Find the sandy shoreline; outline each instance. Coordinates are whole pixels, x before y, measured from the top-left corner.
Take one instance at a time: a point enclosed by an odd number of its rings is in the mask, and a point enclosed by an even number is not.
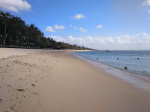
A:
[[[80,59],[84,60],[89,63],[100,68],[104,70],[104,72],[105,72],[116,77],[117,78],[122,79],[122,80],[131,84],[139,89],[141,89],[150,93],[150,77],[148,77],[137,74],[124,70],[116,68],[112,66],[107,65],[102,63],[100,63],[96,61],[91,60],[75,54],[74,52],[73,55],[73,56]]]
[[[150,95],[148,92],[142,91],[134,87],[130,84],[116,78],[106,73],[101,69],[90,64],[84,61],[73,57],[70,51],[47,51],[35,50],[31,51],[27,50],[18,51],[14,51],[8,52],[11,54],[18,53],[19,56],[15,56],[13,57],[6,53],[9,53],[4,49],[2,53],[0,48],[0,57],[2,57],[0,60],[0,99],[2,99],[2,103],[0,103],[0,112],[52,112],[114,112],[150,112]],[[4,58],[3,54],[8,59],[2,59]]]

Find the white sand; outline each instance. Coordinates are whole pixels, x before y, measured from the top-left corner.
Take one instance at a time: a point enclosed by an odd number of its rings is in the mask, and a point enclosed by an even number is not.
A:
[[[90,64],[82,60],[73,57],[70,51],[51,51],[41,52],[41,50],[37,50],[15,49],[0,49],[1,53],[7,56],[11,56],[16,53],[21,54],[33,53],[23,56],[18,56],[10,57],[6,59],[0,59],[0,99],[2,99],[2,103],[0,103],[0,112],[62,112],[150,112],[150,95],[148,92],[142,91],[133,86],[132,85],[106,73],[101,69]],[[23,89],[20,92],[19,89]]]
[[[12,57],[13,56],[26,55],[30,53],[35,53],[45,51],[47,50],[35,49],[22,49],[8,48],[0,48],[0,59],[5,58]]]

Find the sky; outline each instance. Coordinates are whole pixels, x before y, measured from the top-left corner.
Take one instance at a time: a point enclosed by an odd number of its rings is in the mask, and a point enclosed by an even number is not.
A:
[[[100,50],[150,50],[150,0],[0,0],[0,10],[4,11],[8,11],[12,14],[20,17],[28,24],[34,23],[43,33],[44,31],[44,36],[48,38],[53,38],[54,40],[68,43],[72,44],[76,44],[80,46],[83,46]]]

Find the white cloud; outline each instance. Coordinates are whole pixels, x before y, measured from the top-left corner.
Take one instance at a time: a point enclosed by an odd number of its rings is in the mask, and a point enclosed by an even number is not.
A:
[[[145,2],[141,5],[150,5],[150,0],[145,0],[147,1],[143,1]]]
[[[6,10],[18,12],[16,13],[19,13],[19,11],[24,10],[31,10],[31,5],[25,0],[0,0],[0,7],[1,7]]]
[[[60,29],[65,29],[65,27],[61,25],[62,26],[58,26],[57,24],[53,26],[55,27],[54,28],[59,30]]]
[[[77,29],[77,27],[74,27],[74,29]]]
[[[73,26],[71,25],[70,25],[71,27]]]
[[[61,37],[52,35],[50,35],[50,38],[53,38],[55,41],[60,42],[65,42],[66,40]]]
[[[148,10],[148,13],[150,13],[150,10]]]
[[[77,15],[73,17],[76,19],[86,18],[87,17],[83,16],[83,14],[75,14]]]
[[[74,27],[74,29],[77,29],[81,31],[82,33],[86,33],[88,30],[87,29]]]
[[[49,26],[48,25],[44,31],[53,32],[57,32],[52,28],[54,27]]]
[[[111,50],[150,50],[150,35],[149,35],[145,33],[141,33],[136,35],[130,36],[126,35],[118,36],[113,38],[113,37],[102,38],[98,37],[95,38],[88,36],[84,38],[74,37],[69,35],[67,39],[61,38],[63,37],[55,36],[54,39],[56,39],[58,42],[58,40],[72,44],[76,44],[78,45],[87,47],[92,48],[104,50],[108,49]]]
[[[65,27],[61,25],[62,26],[58,26],[57,24],[53,26],[55,27],[54,28],[53,30],[53,27],[49,26],[48,25],[44,31],[53,32],[62,32],[60,31],[56,31],[54,30],[55,28],[56,30],[65,29]]]
[[[99,25],[95,28],[102,28],[102,25]]]
[[[79,29],[82,33],[86,33],[88,30],[87,29],[79,28]]]

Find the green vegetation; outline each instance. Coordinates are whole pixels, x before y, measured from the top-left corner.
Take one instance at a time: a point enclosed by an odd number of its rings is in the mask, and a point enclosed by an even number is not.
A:
[[[37,27],[33,24],[28,25],[19,17],[14,16],[7,12],[0,11],[0,46],[3,47],[13,47],[30,48],[41,48],[64,49],[70,49],[87,50],[91,50],[93,49],[86,48],[83,46],[71,45],[67,43],[61,42],[57,42],[51,38],[48,38],[44,37],[44,33]]]

